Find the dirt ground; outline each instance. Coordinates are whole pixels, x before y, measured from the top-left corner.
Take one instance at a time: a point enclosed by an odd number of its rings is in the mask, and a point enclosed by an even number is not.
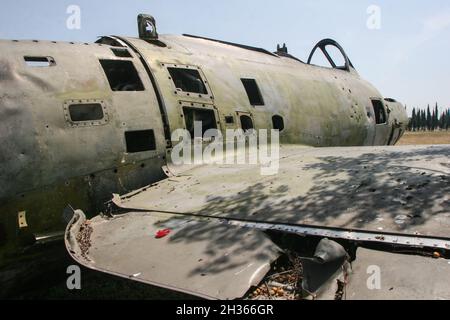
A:
[[[398,145],[418,145],[439,144],[450,144],[450,131],[446,131],[426,132],[420,131],[422,132],[406,132],[397,144]]]

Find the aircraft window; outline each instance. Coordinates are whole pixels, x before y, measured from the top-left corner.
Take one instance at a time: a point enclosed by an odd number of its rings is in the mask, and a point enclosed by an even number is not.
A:
[[[108,79],[110,86],[113,91],[143,91],[144,87],[136,69],[131,61],[121,60],[100,60],[101,65]]]
[[[375,115],[376,123],[377,124],[385,124],[386,122],[386,115],[384,107],[382,102],[383,101],[374,99],[373,101],[372,99],[372,103]]]
[[[202,130],[201,135],[202,133],[202,137],[206,131],[210,129],[217,129],[215,114],[213,110],[209,109],[203,109],[187,107],[183,107],[183,112],[185,120],[186,128],[189,132],[192,138],[194,138],[194,121],[201,122],[201,126]]]
[[[226,124],[232,124],[234,123],[234,119],[233,116],[225,116],[225,120]]]
[[[241,79],[249,99],[251,105],[256,106],[264,105],[264,102],[262,97],[258,86],[255,80],[256,79]]]
[[[245,131],[247,131],[254,128],[252,118],[250,116],[246,115],[242,115],[240,116],[241,128]]]
[[[129,51],[125,48],[111,48],[111,49],[115,56],[119,57],[128,58],[132,58],[132,57]]]
[[[127,153],[134,153],[148,151],[156,150],[155,136],[153,130],[149,129],[150,130],[130,131],[126,131],[125,134]]]
[[[68,109],[69,109],[70,118],[73,122],[86,121],[102,120],[104,116],[102,104],[95,103],[97,104],[75,104],[69,105]]]
[[[273,128],[280,131],[280,132],[284,130],[284,121],[282,117],[278,115],[274,115],[272,118]]]
[[[29,56],[25,56],[24,59],[28,67],[48,67],[56,65],[54,58],[50,57],[43,57]]]
[[[198,70],[193,69],[181,68],[177,68],[169,67],[168,70],[173,81],[177,89],[187,92],[197,93],[202,94],[206,94],[208,93],[205,85],[202,79]]]

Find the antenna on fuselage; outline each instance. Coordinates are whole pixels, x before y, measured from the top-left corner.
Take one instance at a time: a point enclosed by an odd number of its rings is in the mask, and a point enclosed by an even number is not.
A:
[[[156,40],[158,39],[158,35],[156,27],[156,22],[154,17],[150,15],[146,14],[139,14],[137,18],[139,34],[139,38],[141,39],[148,40]]]
[[[282,48],[278,43],[277,46],[277,53],[286,53],[287,55],[288,51],[287,47],[285,43],[284,42]]]

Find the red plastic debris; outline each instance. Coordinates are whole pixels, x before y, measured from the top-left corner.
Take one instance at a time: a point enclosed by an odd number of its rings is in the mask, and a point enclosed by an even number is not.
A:
[[[155,238],[158,239],[162,238],[168,235],[171,231],[170,229],[164,229],[162,230],[158,230],[156,233]]]

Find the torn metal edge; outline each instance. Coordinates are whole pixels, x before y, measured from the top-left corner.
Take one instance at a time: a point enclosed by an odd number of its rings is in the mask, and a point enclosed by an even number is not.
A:
[[[168,285],[153,281],[148,281],[135,277],[132,275],[127,275],[104,269],[98,268],[93,265],[95,262],[82,256],[81,249],[77,240],[77,235],[80,231],[81,227],[87,220],[83,210],[75,210],[72,218],[66,228],[64,240],[66,248],[72,258],[78,263],[92,270],[102,272],[122,278],[147,284],[167,289],[210,300],[218,300],[218,298],[212,296],[201,294],[197,292]],[[264,265],[254,274],[249,283],[249,289],[253,286],[259,283],[270,270],[271,265],[269,263]],[[231,297],[227,299],[229,300],[243,299],[245,295],[241,297]],[[276,259],[270,262],[273,263]]]

